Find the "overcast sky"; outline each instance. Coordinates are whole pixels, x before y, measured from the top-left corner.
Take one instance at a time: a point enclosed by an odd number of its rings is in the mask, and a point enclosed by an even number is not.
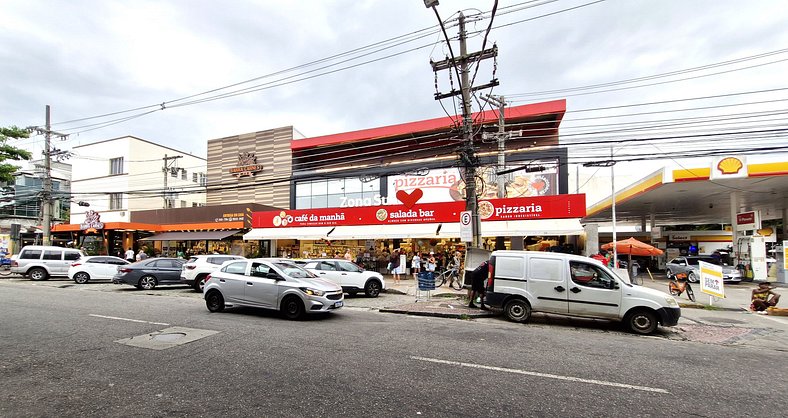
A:
[[[0,81],[0,125],[44,125],[44,105],[52,105],[53,130],[73,134],[55,146],[65,148],[129,134],[204,157],[209,139],[291,125],[308,137],[336,133],[444,116],[444,109],[433,99],[435,78],[428,61],[443,59],[448,52],[436,30],[437,17],[420,0],[254,1],[163,0],[155,1],[86,1],[0,0]],[[783,99],[787,91],[590,112],[586,109],[785,88],[788,64],[786,52],[710,69],[593,90],[576,90],[543,95],[527,94],[629,80],[788,49],[788,6],[781,0],[612,0],[510,1],[501,0],[487,44],[497,43],[499,50],[495,75],[502,84],[491,93],[507,96],[515,105],[566,97],[568,111],[561,128],[568,141],[595,142],[591,136],[568,136],[592,130],[588,125],[784,110],[785,101],[673,113],[653,113],[672,109],[704,107]],[[468,31],[484,31],[489,23],[489,13],[494,1],[442,0],[438,9],[443,19],[453,18],[460,9],[469,16]],[[269,83],[266,89],[219,100],[179,107],[182,98],[259,77],[265,77],[218,93]],[[350,55],[273,76],[279,72],[391,39],[408,42],[364,56]],[[599,91],[724,72],[728,72],[679,82],[604,92]],[[475,84],[487,83],[492,77],[492,60],[480,67]],[[90,126],[158,109],[149,114],[92,131]],[[62,122],[137,108],[141,110],[67,124]],[[40,150],[44,141],[40,135],[24,142],[24,147]],[[438,74],[440,91],[450,90],[447,73]],[[481,49],[482,35],[470,38],[470,51]],[[451,21],[446,29],[451,37],[458,31]],[[443,101],[447,111],[454,113],[452,100]],[[660,148],[667,152],[678,145],[669,143]],[[622,118],[618,115],[638,112],[646,114]],[[616,155],[628,155],[622,145]],[[595,130],[612,130],[609,124]],[[707,142],[690,147],[709,147]]]

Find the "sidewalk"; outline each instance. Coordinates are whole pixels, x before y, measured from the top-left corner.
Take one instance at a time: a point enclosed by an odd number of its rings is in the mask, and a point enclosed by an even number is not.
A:
[[[418,291],[417,282],[410,276],[396,284],[389,275],[384,276],[386,283],[386,292],[391,294],[408,295],[413,297],[414,302],[379,309],[380,312],[395,313],[422,316],[467,319],[497,316],[498,313],[480,309],[468,307],[467,296],[467,291],[456,290],[444,285],[431,291]]]

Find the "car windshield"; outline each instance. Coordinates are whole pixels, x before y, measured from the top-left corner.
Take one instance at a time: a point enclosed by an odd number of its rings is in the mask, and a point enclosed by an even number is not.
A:
[[[297,265],[290,263],[278,262],[273,264],[284,272],[287,276],[295,278],[314,278],[318,276],[304,269]]]

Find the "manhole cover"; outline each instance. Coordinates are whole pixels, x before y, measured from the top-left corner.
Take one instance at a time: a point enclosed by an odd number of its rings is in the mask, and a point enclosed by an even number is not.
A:
[[[166,342],[171,342],[176,341],[181,338],[185,337],[187,335],[184,333],[166,333],[162,334],[158,334],[153,336],[152,339],[154,340]]]
[[[718,318],[709,317],[705,317],[703,318],[699,318],[703,321],[713,323],[718,323],[737,324],[741,324],[746,323],[743,321],[734,319]]]

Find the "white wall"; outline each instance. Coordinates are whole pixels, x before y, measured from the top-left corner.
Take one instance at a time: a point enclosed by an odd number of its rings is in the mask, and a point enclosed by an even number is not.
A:
[[[134,137],[123,137],[73,148],[75,155],[72,159],[72,185],[71,223],[81,223],[87,210],[94,210],[100,213],[102,222],[129,221],[131,211],[158,209],[165,207],[162,192],[164,188],[163,157],[181,155],[172,166],[186,169],[187,180],[182,180],[180,170],[175,179],[168,174],[167,181],[168,188],[185,191],[178,194],[175,207],[180,207],[180,200],[186,201],[189,207],[194,203],[204,205],[205,201],[204,187],[192,181],[192,173],[206,173],[206,160]],[[117,210],[109,210],[109,193],[123,193],[122,209]],[[110,176],[110,159],[124,157],[123,173]],[[89,207],[77,206],[79,201],[89,202]]]

